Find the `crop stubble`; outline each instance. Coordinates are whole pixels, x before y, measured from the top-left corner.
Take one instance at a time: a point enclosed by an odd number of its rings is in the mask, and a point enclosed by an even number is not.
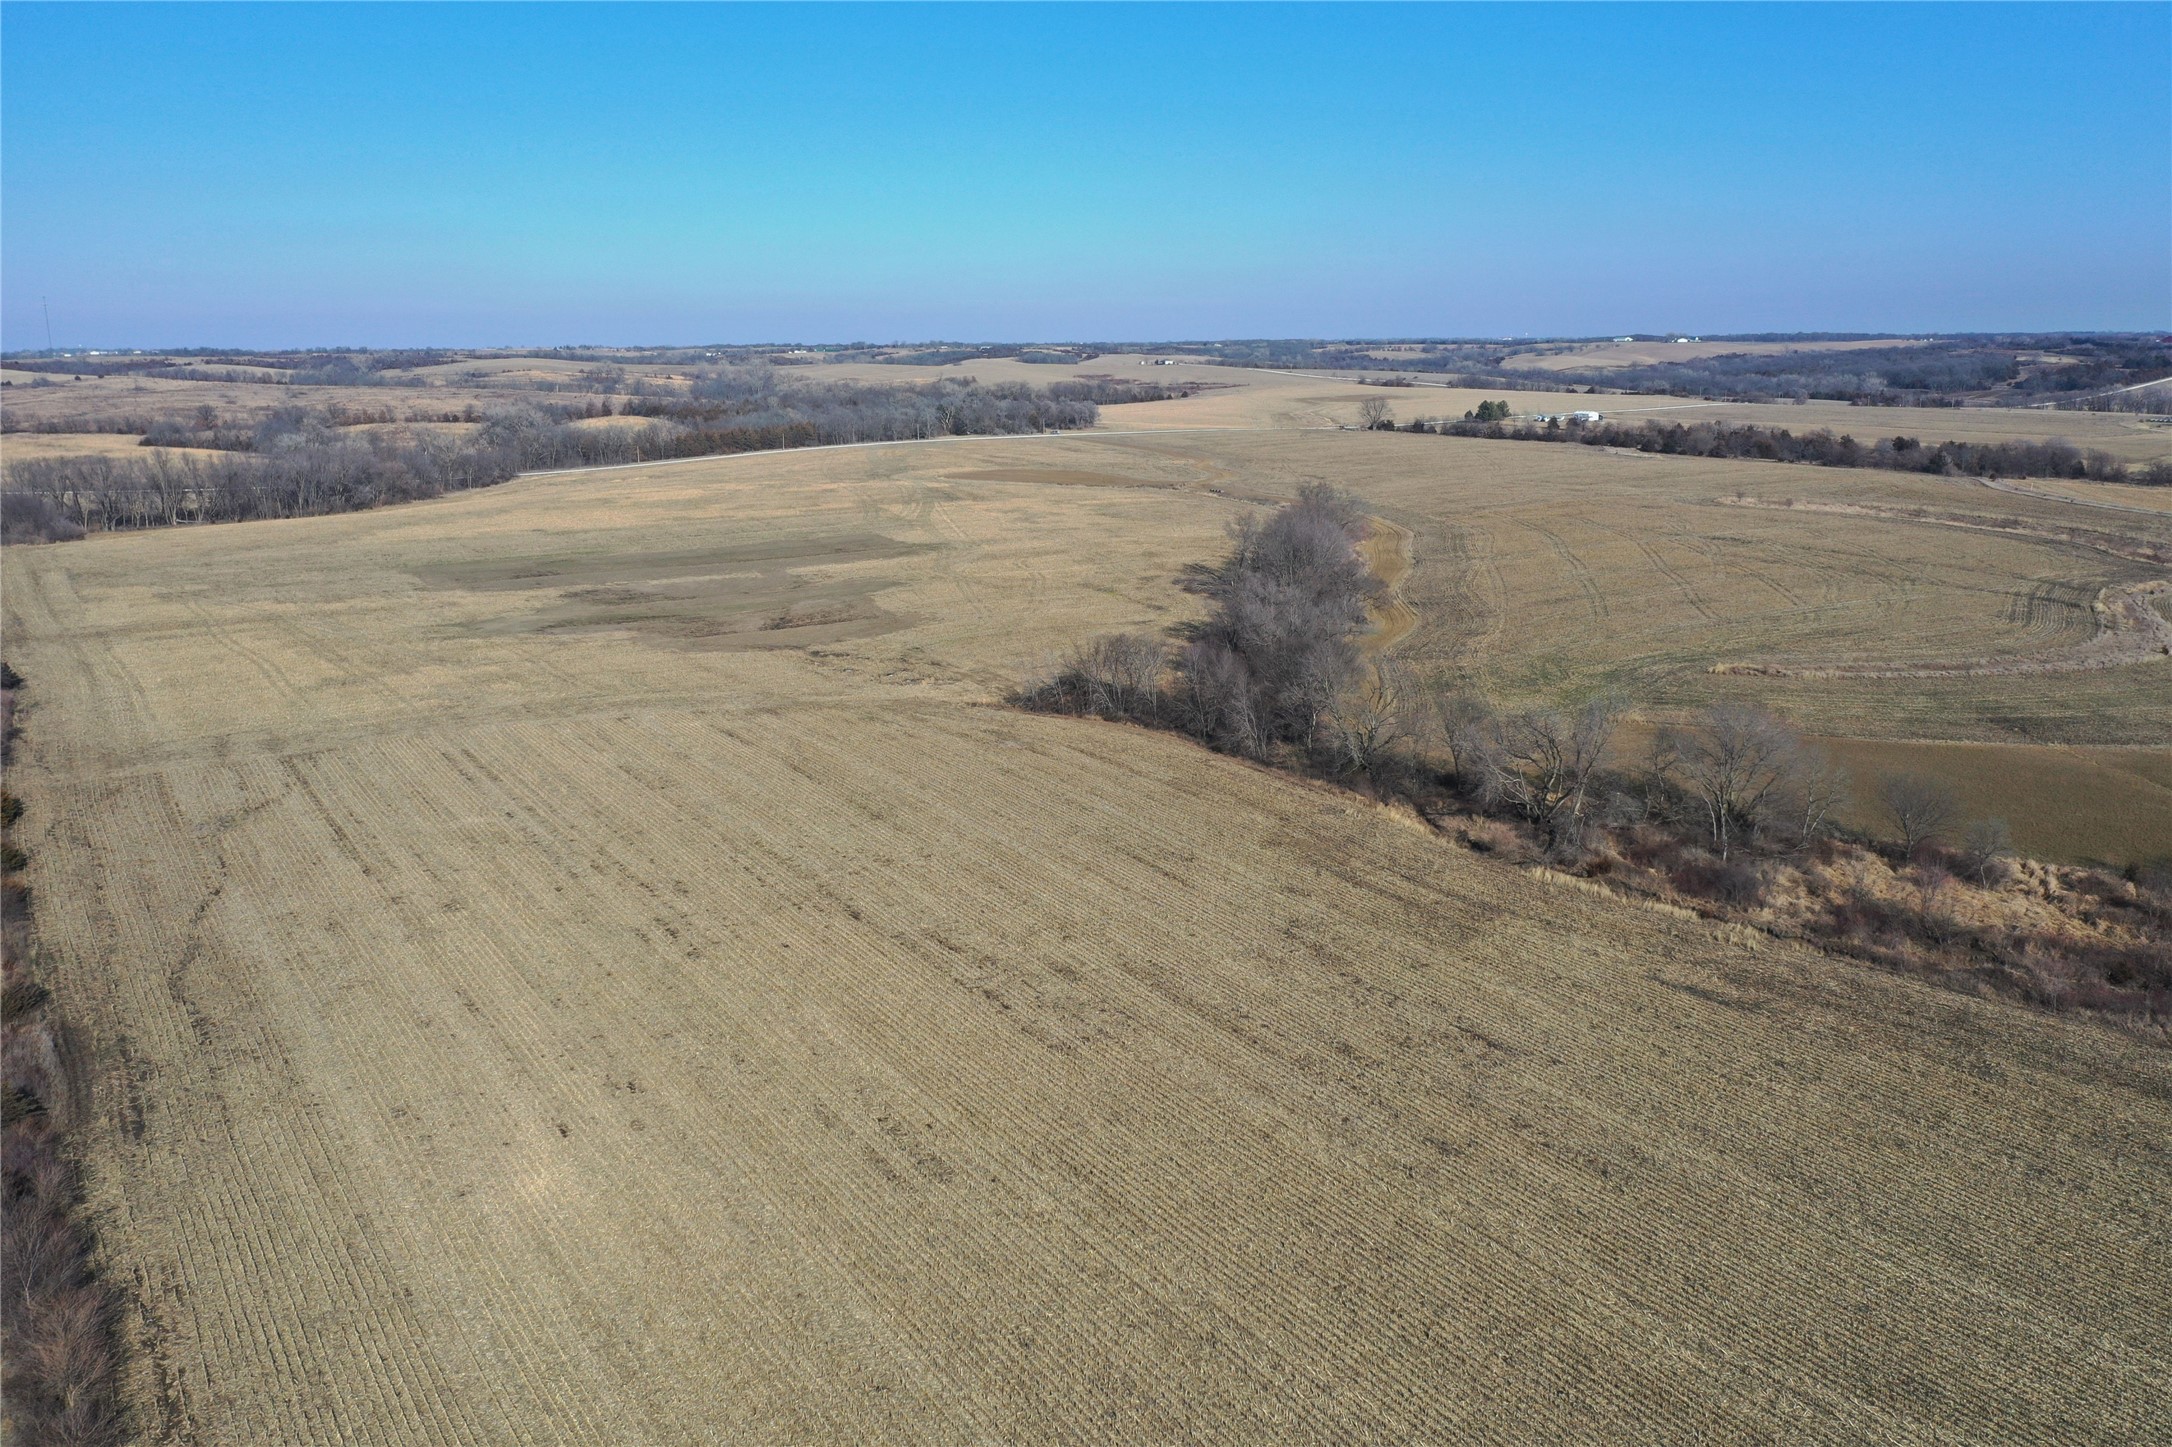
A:
[[[871,450],[540,480],[378,514],[143,535],[10,555],[10,655],[40,686],[23,789],[38,800],[33,870],[63,989],[104,1051],[92,1182],[109,1254],[141,1296],[139,1395],[166,1441],[649,1441],[2140,1440],[2168,1425],[2172,1065],[2121,1037],[1584,895],[1460,854],[1389,811],[1139,731],[985,707],[1032,659],[1096,628],[1158,625],[1196,605],[1167,580],[1217,547],[1232,474],[1271,491],[1310,469],[1363,474],[1388,439],[1336,438],[1279,475],[1252,442],[1168,438]],[[853,589],[910,626],[806,649],[717,648],[655,630],[530,628],[552,592],[477,579],[688,553],[794,559],[766,588]],[[1409,491],[1370,490],[1414,535],[1413,597],[1453,507],[1406,465]],[[1532,517],[1602,578],[1652,564],[1636,544]],[[1153,489],[956,479],[960,467],[1140,475]],[[1561,553],[1537,531],[1487,526],[1511,577]],[[1669,567],[1726,604],[1727,563],[1654,539]],[[1455,648],[1420,599],[1411,651]]]

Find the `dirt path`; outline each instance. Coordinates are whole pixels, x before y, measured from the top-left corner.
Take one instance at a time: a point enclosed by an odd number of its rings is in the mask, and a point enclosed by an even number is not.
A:
[[[1370,569],[1388,589],[1388,597],[1373,613],[1375,628],[1360,644],[1368,655],[1386,654],[1415,628],[1419,614],[1404,598],[1401,590],[1413,566],[1413,532],[1376,515],[1369,517],[1371,529],[1358,547]]]

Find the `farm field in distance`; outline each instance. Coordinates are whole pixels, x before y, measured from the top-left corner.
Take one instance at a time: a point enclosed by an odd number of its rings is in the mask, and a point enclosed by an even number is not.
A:
[[[1108,427],[1354,425],[1366,397],[1387,396],[1399,418],[1458,418],[1484,400],[1506,398],[1518,415],[1592,408],[1625,420],[1702,421],[1847,433],[1865,441],[1891,435],[1978,443],[2061,439],[2137,464],[2172,459],[2172,427],[2146,414],[2017,407],[1856,406],[1830,401],[1750,403],[1668,396],[1454,386],[1424,373],[1313,372],[1227,365],[1174,353],[1107,353],[1074,363],[1029,363],[1001,356],[930,365],[818,360],[776,367],[781,376],[804,382],[852,381],[893,386],[948,378],[1035,385],[1089,378],[1205,387],[1204,393],[1178,401],[1125,404],[1107,409]],[[482,353],[453,361],[385,368],[383,385],[286,385],[274,369],[214,365],[201,369],[228,380],[190,380],[140,375],[84,376],[3,369],[10,432],[0,437],[0,457],[32,457],[80,450],[118,455],[142,435],[123,431],[48,432],[73,418],[108,428],[136,419],[186,415],[207,405],[229,421],[253,425],[284,406],[337,409],[358,417],[390,412],[396,423],[536,404],[601,404],[642,383],[664,396],[714,360],[673,363]],[[1779,351],[1777,344],[1717,343],[1680,349],[1692,353]],[[1538,355],[1525,372],[1593,354]],[[1365,375],[1412,383],[1378,390],[1358,384]],[[1629,356],[1664,355],[1663,345],[1623,348]],[[1841,351],[1872,344],[1828,344]]]
[[[220,6],[6,5],[0,28],[0,1447],[2172,1447],[2172,252],[2172,5],[1718,6],[1182,6],[724,5]]]
[[[1316,479],[1351,487],[1412,538],[1403,657],[1521,702],[1615,685],[1656,718],[1726,697],[1770,700],[1864,766],[1941,749],[1984,807],[2074,801],[2033,843],[2052,852],[2170,851],[2172,662],[2084,668],[2102,593],[2163,576],[2117,547],[2172,540],[2172,522],[1933,478],[1336,429],[1373,389],[1226,369],[1237,386],[1103,411],[1103,433],[781,453],[550,477],[364,514],[129,534],[8,552],[8,656],[33,689],[20,774],[41,934],[94,1063],[91,1192],[108,1253],[140,1266],[135,1392],[170,1441],[1040,1441],[1737,1440],[2130,1442],[2172,1432],[2171,1066],[2164,1051],[2094,1023],[1934,989],[1789,943],[1592,893],[1462,851],[1402,813],[1145,731],[996,707],[1025,673],[1082,636],[1196,616],[1176,576],[1219,553],[1228,521]]]

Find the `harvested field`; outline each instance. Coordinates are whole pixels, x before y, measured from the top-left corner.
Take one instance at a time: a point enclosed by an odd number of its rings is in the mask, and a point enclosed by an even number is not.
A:
[[[174,449],[145,449],[139,435],[123,433],[15,433],[0,435],[0,465],[51,457],[102,456],[126,459],[141,459],[155,452],[168,452]]]
[[[96,1051],[90,1189],[106,1249],[135,1291],[136,1394],[157,1442],[1215,1442],[1752,1440],[2134,1442],[2172,1433],[2172,1056],[2091,1024],[1954,994],[1476,859],[1400,814],[1142,731],[989,708],[1031,664],[1091,632],[1165,625],[1200,606],[1171,582],[1247,503],[1321,476],[1359,489],[1409,540],[1407,657],[1528,696],[1619,676],[1671,704],[1764,689],[1816,716],[1907,727],[1901,681],[1724,679],[1708,664],[1744,652],[2057,648],[2085,629],[2067,599],[2144,565],[2042,539],[1712,506],[1737,488],[1902,506],[1966,496],[1937,481],[1345,432],[1013,439],[779,454],[539,479],[375,513],[127,535],[8,554],[8,656],[40,684],[19,786],[54,983]],[[2159,745],[2167,668],[2059,678],[2063,699],[1941,679],[1952,717],[1979,733],[2092,728]],[[882,610],[891,630],[784,649],[727,647],[658,619],[732,624],[848,597]]]
[[[2032,479],[2025,483],[2001,481],[1996,484],[2000,490],[2041,496],[2046,495],[2080,503],[2089,507],[2115,511],[2142,511],[2156,513],[2172,513],[2172,487],[2130,485],[2047,479]]]
[[[1149,457],[1192,466],[1202,485],[1241,487],[1247,496],[1285,497],[1315,478],[1350,486],[1411,534],[1415,562],[1403,592],[1421,621],[1398,652],[1425,673],[1460,672],[1509,701],[1565,697],[1609,685],[1660,711],[1700,707],[1723,698],[1752,697],[1792,714],[1816,731],[1840,736],[2172,746],[2172,660],[2141,654],[2131,666],[2052,675],[1816,679],[1715,672],[1721,666],[1928,668],[1962,658],[2026,663],[2064,656],[2097,636],[2103,590],[2162,581],[2161,549],[2172,545],[2172,519],[2083,508],[2058,499],[2007,495],[1957,480],[1771,463],[1610,455],[1597,449],[1382,433],[1252,433],[1082,438],[1066,456]],[[1911,509],[1982,526],[1926,524]],[[1145,475],[1133,464],[1099,469]]]
[[[1504,365],[1513,370],[1557,371],[1613,369],[1682,362],[1732,355],[1782,356],[1794,353],[1826,353],[1889,349],[1921,344],[1897,337],[1834,341],[1751,342],[1738,340],[1674,342],[1670,340],[1582,343],[1522,353],[1509,357]]]
[[[1578,405],[1598,408],[1610,417],[1678,422],[1713,422],[1789,429],[1799,434],[1820,428],[1866,441],[1893,436],[1911,436],[1925,442],[1949,441],[1984,443],[2062,439],[2084,449],[2099,449],[2132,464],[2172,459],[2172,431],[2137,414],[2062,411],[2034,408],[1924,408],[1855,406],[1840,402],[1772,403],[1699,402],[1624,395],[1585,400]],[[1513,399],[1519,412],[1546,409],[1526,406],[1518,393]]]
[[[1970,816],[2006,818],[2022,853],[2061,862],[2172,860],[2172,750],[2003,745],[1838,738],[1816,740],[1854,777],[1856,797],[1844,821],[1870,832],[1891,832],[1891,821],[1874,803],[1875,782],[1882,774],[1914,772],[1940,779],[1951,787]]]
[[[1006,359],[980,360],[925,367],[864,363],[828,364],[806,370],[809,378],[886,382],[969,376],[984,382],[1024,382],[1036,385],[1080,377],[1110,376],[1122,381],[1167,385],[1195,384],[1209,389],[1187,398],[1102,406],[1102,426],[1107,429],[1236,427],[1335,428],[1360,424],[1360,407],[1369,398],[1387,398],[1398,419],[1460,417],[1482,401],[1504,393],[1447,388],[1431,381],[1388,389],[1362,385],[1359,373],[1305,373],[1187,361],[1168,366],[1150,365],[1134,356],[1105,356],[1071,365],[1021,363]],[[1589,397],[1574,393],[1510,393],[1520,410],[1564,410],[1593,405]]]

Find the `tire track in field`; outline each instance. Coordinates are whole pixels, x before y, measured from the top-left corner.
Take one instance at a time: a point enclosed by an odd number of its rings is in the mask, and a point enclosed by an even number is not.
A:
[[[1467,639],[1463,654],[1469,660],[1466,666],[1475,668],[1484,664],[1504,632],[1509,609],[1508,587],[1499,567],[1493,534],[1489,530],[1458,528],[1453,535],[1458,543],[1468,542],[1468,594],[1473,611],[1482,621],[1478,629]]]
[[[241,657],[293,714],[300,714],[307,709],[308,697],[286,672],[258,650],[239,640],[237,628],[212,610],[207,604],[190,600],[186,607],[202,626],[203,634],[223,648]]]
[[[1515,525],[1542,538],[1567,571],[1571,579],[1584,594],[1593,622],[1601,622],[1611,615],[1611,608],[1592,570],[1556,532],[1542,524],[1521,518],[1513,518]]]
[[[1767,558],[1767,568],[1753,567],[1736,560],[1736,553],[1753,549],[1770,554],[1777,551],[1766,546],[1762,541],[1736,537],[1721,539],[1701,538],[1686,532],[1669,531],[1664,535],[1667,541],[1701,558],[1717,572],[1725,576],[1740,578],[1775,594],[1792,609],[1803,610],[1813,606],[1776,576],[1769,565],[1781,562],[1794,563],[1793,557]]]
[[[1632,544],[1655,570],[1667,579],[1683,602],[1707,622],[1721,622],[1700,591],[1653,546],[1643,535],[1587,518],[1585,524]]]
[[[1376,657],[1390,651],[1416,627],[1420,616],[1404,595],[1403,588],[1414,566],[1412,531],[1376,515],[1368,517],[1368,533],[1358,546],[1368,568],[1386,589],[1386,601],[1371,610],[1373,628],[1361,641],[1361,650]]]
[[[989,611],[977,588],[959,565],[959,553],[970,555],[978,551],[978,546],[953,518],[933,488],[924,481],[913,479],[908,482],[912,498],[912,517],[914,524],[942,539],[936,552],[945,579],[975,617],[987,617]]]

